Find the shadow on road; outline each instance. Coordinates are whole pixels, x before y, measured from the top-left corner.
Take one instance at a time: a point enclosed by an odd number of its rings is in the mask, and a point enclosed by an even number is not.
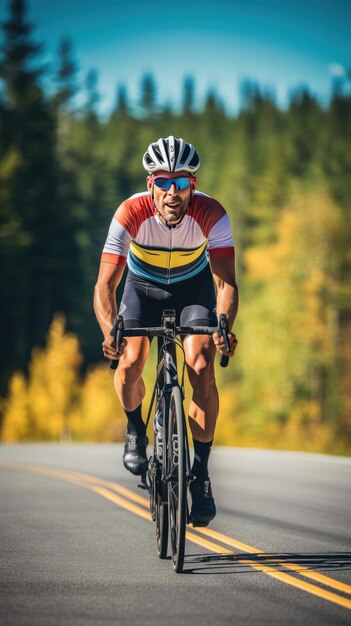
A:
[[[255,568],[256,573],[260,573],[258,568],[261,563],[264,567],[271,566],[277,571],[287,571],[287,566],[292,565],[298,566],[295,570],[295,574],[307,570],[322,571],[326,573],[351,570],[351,553],[345,552],[341,553],[308,554],[294,553],[275,553],[267,555],[258,553],[254,554],[249,554],[225,555],[220,553],[208,555],[204,554],[195,554],[187,556],[185,560],[184,574],[210,574],[237,573],[252,573],[253,571],[249,563],[254,564]],[[213,569],[218,569],[218,572],[214,572]]]

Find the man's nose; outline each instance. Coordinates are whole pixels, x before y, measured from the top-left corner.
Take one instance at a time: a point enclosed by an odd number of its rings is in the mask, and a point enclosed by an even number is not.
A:
[[[168,194],[174,196],[172,195],[176,195],[176,187],[175,183],[172,183],[169,190],[168,189]]]

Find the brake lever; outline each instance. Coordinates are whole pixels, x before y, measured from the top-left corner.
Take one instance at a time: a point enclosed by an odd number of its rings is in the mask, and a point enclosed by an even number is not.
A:
[[[227,318],[225,314],[220,314],[219,319],[219,329],[222,336],[224,340],[225,347],[228,352],[230,351],[230,346],[228,337],[229,329]],[[221,355],[220,362],[220,366],[223,367],[227,367],[227,366],[229,362],[229,357],[225,355]]]
[[[123,316],[119,315],[115,319],[113,327],[110,333],[110,335],[114,337],[115,341],[116,351],[116,355],[120,357],[120,350],[123,337],[124,325]],[[115,360],[111,360],[109,364],[110,369],[114,370],[118,368],[119,359]]]

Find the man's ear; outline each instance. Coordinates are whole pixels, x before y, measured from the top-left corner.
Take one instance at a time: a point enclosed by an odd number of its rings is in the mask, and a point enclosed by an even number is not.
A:
[[[153,184],[152,180],[151,180],[150,176],[147,176],[146,178],[147,188],[150,192],[151,191]]]

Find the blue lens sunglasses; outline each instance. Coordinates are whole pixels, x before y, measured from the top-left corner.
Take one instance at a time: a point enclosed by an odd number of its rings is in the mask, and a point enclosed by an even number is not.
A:
[[[169,191],[173,183],[177,191],[183,190],[189,187],[191,183],[196,183],[196,177],[185,177],[173,178],[162,176],[153,176],[152,174],[151,178],[153,182],[156,186],[164,191]]]

